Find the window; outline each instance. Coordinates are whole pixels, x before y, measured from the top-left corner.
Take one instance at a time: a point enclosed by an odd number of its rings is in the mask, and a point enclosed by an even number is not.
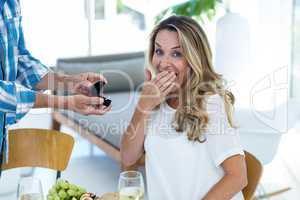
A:
[[[31,0],[22,0],[21,3],[23,17],[22,19],[25,38],[27,47],[34,56],[39,59],[45,64],[49,66],[54,66],[56,63],[56,59],[62,57],[68,57],[85,56],[88,52],[88,24],[85,16],[84,1],[80,0],[45,0],[41,1]]]
[[[79,57],[93,55],[117,53],[135,51],[143,51],[146,46],[146,34],[144,30],[143,14],[129,8],[123,12],[117,13],[117,0],[66,0],[62,1],[56,0],[46,0],[42,1],[26,0],[21,2],[23,18],[23,25],[26,43],[27,47],[34,56],[39,59],[45,64],[49,66],[55,66],[57,58],[68,57]],[[89,24],[88,18],[89,11],[93,15]],[[90,6],[86,3],[91,3]]]
[[[95,0],[95,18],[96,20],[103,19],[104,19],[105,15],[105,1],[103,0]]]
[[[90,50],[89,55],[93,55],[108,54],[129,52],[140,51],[144,51],[146,45],[147,35],[145,31],[144,14],[133,8],[125,4],[122,9],[118,9],[118,0],[89,0],[92,5],[90,11],[92,16],[89,20],[89,33]]]

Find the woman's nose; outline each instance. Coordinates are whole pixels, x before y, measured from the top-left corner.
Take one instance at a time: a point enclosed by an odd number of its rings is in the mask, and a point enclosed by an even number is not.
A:
[[[167,56],[163,56],[160,61],[160,64],[159,65],[161,70],[162,70],[166,69],[170,67],[172,63],[169,57]]]

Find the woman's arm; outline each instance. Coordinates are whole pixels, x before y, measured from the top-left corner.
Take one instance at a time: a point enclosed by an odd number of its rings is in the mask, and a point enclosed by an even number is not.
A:
[[[224,170],[224,177],[215,185],[211,188],[211,189],[202,200],[229,200],[244,188],[247,184],[247,173],[245,161],[244,156],[240,155],[235,155],[225,160],[221,165]]]
[[[150,115],[146,110],[146,106],[145,108],[142,104],[141,106],[142,101],[140,101],[134,113],[130,123],[127,129],[122,138],[121,149],[121,157],[122,163],[124,167],[128,167],[134,164],[140,158],[144,151],[143,144],[144,144],[146,123]]]
[[[174,83],[176,76],[174,72],[170,73],[165,71],[157,74],[157,79],[150,81],[151,77],[145,82],[140,98],[135,111],[133,115],[132,119],[127,129],[122,138],[121,145],[121,157],[122,163],[124,167],[128,167],[134,164],[141,156],[144,151],[143,147],[145,136],[145,131],[147,120],[149,119],[150,113],[154,108],[162,102],[172,89],[174,87]]]

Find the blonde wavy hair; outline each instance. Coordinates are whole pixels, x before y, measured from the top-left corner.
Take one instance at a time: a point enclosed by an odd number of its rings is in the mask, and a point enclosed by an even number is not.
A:
[[[180,45],[183,51],[183,55],[187,61],[191,69],[189,73],[186,81],[179,92],[179,105],[176,111],[175,116],[176,131],[178,132],[187,131],[187,136],[190,141],[195,141],[204,142],[206,139],[201,139],[204,133],[206,132],[209,121],[208,113],[206,108],[207,102],[207,97],[212,94],[219,94],[223,100],[228,123],[233,128],[235,128],[233,121],[233,113],[234,95],[225,89],[224,82],[221,75],[214,71],[212,61],[212,55],[208,40],[203,30],[199,24],[191,18],[182,16],[172,16],[160,22],[154,29],[150,35],[150,40],[148,54],[148,60],[151,64],[155,48],[155,40],[159,31],[164,30],[175,31],[178,35]],[[153,65],[151,70],[153,73]]]

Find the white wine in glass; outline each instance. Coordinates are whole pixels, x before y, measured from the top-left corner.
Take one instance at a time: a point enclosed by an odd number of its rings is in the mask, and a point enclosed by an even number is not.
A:
[[[32,177],[23,177],[25,178],[21,178],[18,185],[17,198],[19,200],[44,200],[43,195],[41,182],[39,179]]]
[[[143,178],[141,173],[137,171],[125,171],[120,174],[119,183],[119,200],[144,200],[144,185]]]

